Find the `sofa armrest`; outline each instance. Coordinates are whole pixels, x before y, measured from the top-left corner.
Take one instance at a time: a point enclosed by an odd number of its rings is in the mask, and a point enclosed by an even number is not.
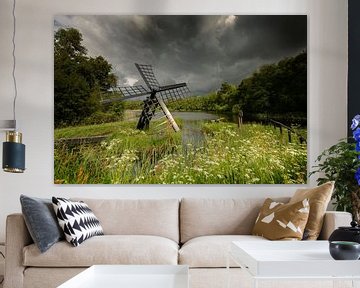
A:
[[[6,241],[5,252],[6,256],[5,267],[5,275],[4,288],[23,288],[23,277],[25,268],[23,265],[23,248],[33,242],[25,224],[22,214],[12,214],[7,216],[6,223]]]
[[[324,218],[324,220],[322,230],[320,234],[319,239],[323,240],[327,240],[333,231],[339,227],[340,226],[349,226],[351,221],[352,221],[352,216],[351,214],[347,212],[337,211],[326,211]]]

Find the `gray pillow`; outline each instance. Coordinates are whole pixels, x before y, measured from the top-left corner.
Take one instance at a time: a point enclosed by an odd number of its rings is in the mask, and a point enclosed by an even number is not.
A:
[[[64,238],[63,232],[58,223],[53,207],[51,199],[43,199],[25,196],[26,195],[21,195],[20,198],[22,209],[23,216],[25,220],[26,225],[32,238],[34,242],[42,253],[46,251],[58,241]]]

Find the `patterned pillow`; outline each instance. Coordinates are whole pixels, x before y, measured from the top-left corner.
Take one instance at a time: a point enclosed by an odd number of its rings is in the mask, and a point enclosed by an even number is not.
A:
[[[99,235],[103,235],[103,230],[101,226],[99,221],[93,213],[91,209],[83,202],[76,202],[63,198],[52,197],[52,201],[56,216],[58,220],[60,226],[63,230],[67,241],[75,246],[78,246],[87,239]]]
[[[265,201],[260,211],[252,232],[253,235],[262,236],[270,240],[301,240],[302,238],[309,214],[309,204],[308,199],[294,203],[285,204],[274,201],[268,197]]]
[[[305,229],[307,236],[304,240],[316,240],[320,233],[323,225],[323,221],[326,210],[331,198],[334,187],[334,182],[330,181],[314,188],[302,189],[298,189],[288,203],[294,203],[300,201],[304,199],[309,199],[310,208],[310,212],[308,220]]]

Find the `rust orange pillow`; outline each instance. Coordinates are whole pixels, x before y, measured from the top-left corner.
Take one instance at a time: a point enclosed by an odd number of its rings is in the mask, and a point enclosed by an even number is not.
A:
[[[303,236],[304,231],[309,215],[309,203],[307,199],[294,203],[286,204],[274,201],[268,197],[265,201],[260,211],[252,232],[253,235],[262,236],[270,240],[301,240]]]
[[[310,211],[308,221],[305,228],[307,238],[304,237],[304,240],[316,240],[320,233],[322,228],[324,216],[328,205],[331,199],[332,194],[334,187],[334,182],[332,181],[323,184],[314,188],[304,189],[298,189],[295,193],[293,197],[291,198],[289,203],[294,203],[308,198],[310,206]]]

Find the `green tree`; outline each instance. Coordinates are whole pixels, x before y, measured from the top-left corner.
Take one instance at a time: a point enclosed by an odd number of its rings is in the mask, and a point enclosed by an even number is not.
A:
[[[226,82],[225,82],[223,83],[222,83],[221,87],[216,94],[215,103],[216,107],[217,107],[216,111],[230,112],[232,111],[232,107],[238,103],[237,96],[237,89],[235,85],[230,84]]]
[[[91,116],[95,112],[101,110],[100,101],[101,92],[107,90],[112,86],[116,84],[116,76],[111,72],[112,68],[111,64],[101,56],[95,58],[88,56],[86,47],[82,45],[83,38],[81,33],[77,29],[71,28],[66,29],[60,29],[55,33],[54,40],[54,71],[55,121],[55,127],[66,125],[76,124],[87,117]]]
[[[277,63],[262,66],[249,77],[241,82],[237,90],[237,95],[241,108],[247,113],[264,113],[268,114],[299,113],[305,115],[307,110],[307,56],[306,52],[301,52],[298,56],[286,58]]]

